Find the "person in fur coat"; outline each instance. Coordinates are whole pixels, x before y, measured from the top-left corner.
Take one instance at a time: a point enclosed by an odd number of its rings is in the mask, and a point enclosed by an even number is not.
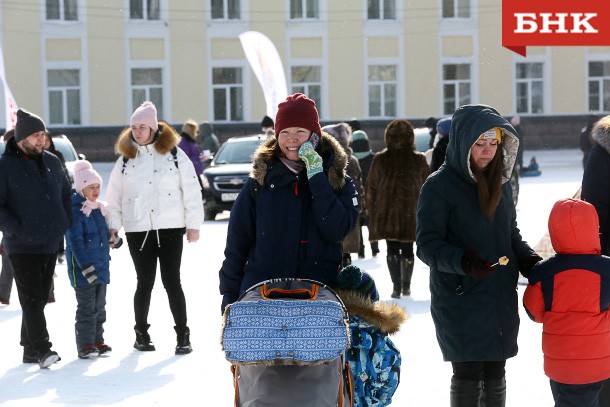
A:
[[[275,125],[275,137],[270,137],[260,145],[254,154],[252,171],[248,180],[238,195],[230,214],[224,260],[219,273],[222,299],[221,312],[251,286],[268,279],[288,277],[312,279],[331,286],[335,283],[342,259],[342,242],[356,224],[359,208],[356,190],[353,181],[346,175],[347,155],[335,139],[321,130],[315,102],[302,94],[296,93],[279,104]]]
[[[346,354],[346,358],[349,363],[353,379],[354,407],[379,407],[391,404],[393,396],[399,384],[400,378],[401,356],[399,351],[388,336],[397,333],[407,317],[406,311],[395,303],[385,303],[379,301],[379,297],[374,280],[369,274],[354,265],[350,265],[342,269],[337,278],[336,292],[342,300],[348,311],[351,345]]]
[[[414,267],[414,246],[416,225],[415,212],[421,187],[430,171],[424,154],[415,151],[413,127],[410,122],[403,120],[394,120],[385,129],[384,138],[387,148],[375,155],[367,180],[365,194],[366,206],[369,217],[369,241],[387,240],[387,264],[393,285],[392,298],[400,298],[401,294],[411,295],[410,283]]]
[[[167,294],[174,321],[177,338],[175,354],[186,354],[192,351],[187,323],[186,302],[180,279],[181,256],[183,249],[183,237],[186,231],[187,242],[195,243],[199,238],[199,231],[203,218],[203,204],[196,173],[187,155],[177,146],[180,138],[173,128],[165,122],[158,122],[155,105],[145,101],[131,116],[131,126],[121,132],[115,147],[119,156],[111,172],[107,191],[108,211],[107,221],[113,242],[117,242],[117,232],[124,227],[131,258],[134,262],[138,282],[134,298],[135,326],[136,340],[133,348],[142,351],[155,351],[148,331],[149,327],[147,320],[158,261],[160,268],[162,282]]]

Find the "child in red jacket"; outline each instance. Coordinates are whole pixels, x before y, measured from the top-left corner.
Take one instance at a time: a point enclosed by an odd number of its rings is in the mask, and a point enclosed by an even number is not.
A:
[[[601,255],[598,215],[594,207],[585,201],[570,199],[565,199],[557,201],[551,211],[548,224],[552,245],[557,254],[539,263],[532,268],[523,300],[524,307],[533,321],[543,323],[542,347],[544,354],[544,372],[550,379],[550,385],[556,406],[568,406],[597,407],[602,381],[610,377],[610,314],[608,310],[610,303],[610,258]]]

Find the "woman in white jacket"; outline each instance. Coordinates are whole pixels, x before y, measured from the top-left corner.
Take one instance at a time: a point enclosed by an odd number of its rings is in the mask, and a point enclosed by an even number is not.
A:
[[[200,188],[194,168],[187,155],[177,145],[181,138],[169,124],[157,121],[156,107],[150,102],[145,102],[132,114],[130,127],[123,130],[118,139],[115,148],[120,155],[111,173],[107,193],[109,215],[107,219],[112,242],[116,241],[118,232],[123,226],[138,280],[134,297],[135,329],[136,337],[134,348],[143,351],[155,351],[148,331],[149,325],[147,320],[158,260],[163,284],[168,296],[171,311],[173,315],[177,337],[176,354],[187,354],[192,351],[187,323],[186,302],[180,279],[181,258],[185,229],[188,242],[196,242],[199,238],[199,229],[203,219],[203,208]]]

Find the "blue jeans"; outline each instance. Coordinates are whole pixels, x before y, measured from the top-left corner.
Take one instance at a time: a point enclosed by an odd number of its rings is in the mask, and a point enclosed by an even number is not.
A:
[[[106,320],[106,309],[105,311],[107,285],[102,283],[98,283],[85,286],[76,286],[75,291],[77,302],[75,329],[77,351],[86,346],[93,346],[104,343],[104,339],[103,335],[104,331],[103,325]]]
[[[550,381],[550,385],[555,403],[555,407],[598,407],[599,403],[598,400],[603,381],[594,383],[577,385],[571,384],[565,384],[557,382],[551,379]]]

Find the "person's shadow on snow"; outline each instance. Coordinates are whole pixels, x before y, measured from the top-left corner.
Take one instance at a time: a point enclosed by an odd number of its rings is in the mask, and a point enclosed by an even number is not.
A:
[[[180,360],[180,356],[172,356],[157,363],[137,370],[139,357],[147,357],[139,352],[134,351],[120,360],[118,365],[106,371],[87,376],[87,372],[96,360],[88,360],[76,359],[64,364],[60,363],[48,369],[39,369],[38,364],[23,364],[9,370],[0,378],[1,387],[14,389],[21,388],[21,392],[0,392],[0,405],[21,399],[20,394],[25,398],[43,397],[48,391],[56,392],[53,402],[63,405],[114,404],[137,395],[157,390],[174,380],[174,375],[160,373],[164,368]],[[113,356],[99,356],[100,359]]]

